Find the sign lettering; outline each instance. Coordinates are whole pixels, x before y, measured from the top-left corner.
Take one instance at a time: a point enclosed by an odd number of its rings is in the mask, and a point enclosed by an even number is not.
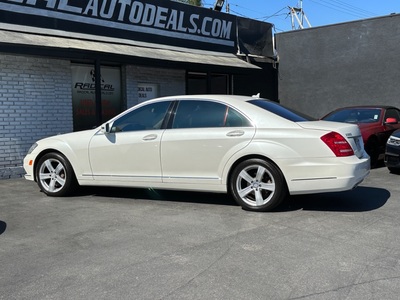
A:
[[[106,27],[139,33],[153,34],[175,38],[234,47],[235,24],[233,16],[215,12],[210,10],[173,2],[167,7],[163,1],[157,0],[142,1],[124,0],[7,0],[0,2],[0,11],[6,11],[44,18],[54,18],[74,22]]]

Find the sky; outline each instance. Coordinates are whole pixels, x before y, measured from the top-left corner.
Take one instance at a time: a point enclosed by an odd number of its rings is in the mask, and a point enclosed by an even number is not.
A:
[[[302,4],[304,14],[308,20],[312,27],[322,26],[371,18],[389,15],[393,13],[400,13],[400,0],[332,0],[274,0],[225,0],[225,4],[222,11],[226,13],[226,4],[229,4],[229,13],[240,16],[267,22],[274,24],[274,32],[277,33],[292,30],[292,23],[288,7],[300,8]],[[214,0],[203,0],[204,7],[213,7],[215,2]],[[309,27],[304,17],[303,23],[304,29]],[[295,29],[299,29],[299,23],[295,20]]]

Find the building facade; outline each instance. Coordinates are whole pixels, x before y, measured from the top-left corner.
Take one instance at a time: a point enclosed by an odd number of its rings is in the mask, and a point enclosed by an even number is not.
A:
[[[398,57],[400,42],[400,14],[391,15],[320,27],[281,33],[276,35],[276,45],[280,60],[279,67],[279,99],[281,103],[308,114],[319,119],[329,112],[340,107],[356,105],[392,105],[400,108],[400,85],[398,84],[400,64]]]
[[[271,24],[237,17],[223,13],[170,1],[74,0],[9,0],[0,2],[0,131],[0,179],[23,176],[22,160],[32,143],[39,139],[56,134],[92,128],[99,125],[126,109],[138,103],[155,97],[171,95],[212,93],[221,94],[260,94],[273,100],[277,99],[276,71]]]

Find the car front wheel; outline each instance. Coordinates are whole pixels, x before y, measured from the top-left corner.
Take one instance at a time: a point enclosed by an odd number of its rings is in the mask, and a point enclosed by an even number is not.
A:
[[[249,159],[238,164],[233,171],[230,181],[230,190],[237,203],[243,207],[243,209],[254,211],[270,211],[281,203],[287,195],[287,187],[283,176],[281,172],[273,163],[259,159]]]
[[[46,194],[50,196],[64,196],[70,193],[75,188],[76,184],[75,174],[74,173],[72,167],[66,158],[62,155],[58,153],[48,153],[41,158],[38,163],[36,170],[36,179],[39,186],[42,191]]]

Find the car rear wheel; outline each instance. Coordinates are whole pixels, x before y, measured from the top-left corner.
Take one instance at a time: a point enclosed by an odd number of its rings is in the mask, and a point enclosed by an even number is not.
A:
[[[50,196],[64,196],[72,192],[77,185],[75,175],[71,165],[68,161],[63,155],[56,153],[48,153],[41,158],[38,163],[36,170],[36,179],[39,186],[42,191],[46,194]]]
[[[283,176],[281,172],[273,163],[259,159],[249,159],[238,164],[232,173],[230,181],[230,190],[237,203],[243,207],[243,209],[254,211],[270,211],[281,203],[287,195],[287,187]]]

